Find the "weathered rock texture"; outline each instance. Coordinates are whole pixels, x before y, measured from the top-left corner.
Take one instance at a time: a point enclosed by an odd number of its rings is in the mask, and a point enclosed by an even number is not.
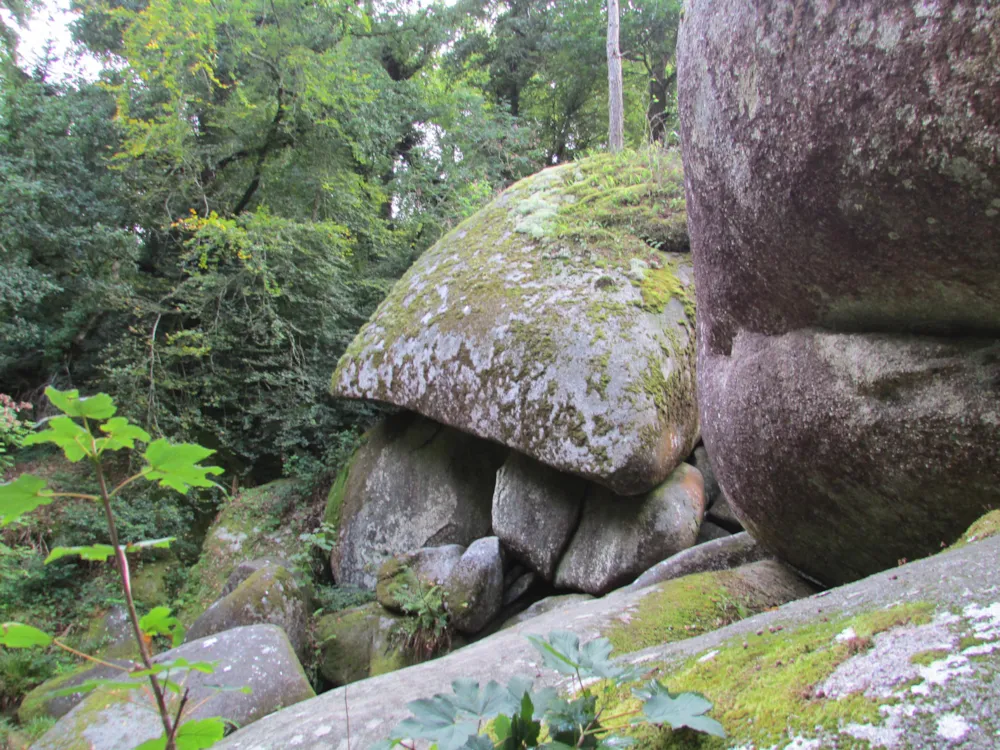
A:
[[[766,551],[746,531],[738,534],[714,539],[678,553],[648,569],[628,586],[628,590],[636,590],[661,582],[701,572],[726,570],[762,560],[767,557]]]
[[[283,631],[272,625],[256,625],[231,630],[181,646],[155,658],[153,662],[172,661],[183,658],[192,662],[217,661],[216,669],[211,675],[192,671],[187,677],[185,685],[189,689],[190,720],[219,716],[238,726],[245,726],[272,712],[315,696]],[[164,733],[158,717],[145,690],[117,690],[105,687],[91,693],[31,747],[35,750],[117,750],[134,747]],[[249,686],[249,694],[239,690]]]
[[[896,749],[933,750],[955,746],[940,732],[964,726],[962,748],[993,750],[1000,727],[1000,693],[995,689],[1000,671],[1000,605],[997,594],[1000,539],[991,539],[895,569],[819,596],[801,600],[686,640],[655,645],[624,658],[646,671],[656,665],[658,677],[673,690],[701,690],[714,705],[710,715],[722,722],[730,737],[724,747],[834,748],[861,745],[854,733],[891,729]],[[507,629],[438,660],[328,693],[241,730],[217,745],[219,750],[268,750],[286,747],[309,750],[346,746],[350,721],[351,746],[366,747],[386,737],[407,714],[406,702],[451,690],[451,681],[461,678],[505,684],[514,676],[529,676],[538,688],[551,684],[567,692],[576,690],[573,677],[538,668],[538,653],[522,635],[570,629],[585,640],[607,633],[615,641],[620,633],[641,639],[644,603],[682,585],[686,578],[631,592],[619,592],[598,600],[577,603]],[[891,699],[865,695],[865,685],[856,684],[851,700],[828,699],[811,688],[824,679],[832,679],[853,654],[873,654],[864,638],[878,631],[890,633],[920,621],[950,620],[949,633],[967,638],[948,638],[946,653],[933,655],[939,662],[954,658],[953,667],[945,670],[905,663],[906,672],[918,675],[920,692],[906,691],[904,681]],[[852,626],[860,637],[854,644],[836,637]],[[891,670],[873,670],[886,683],[896,678]],[[979,655],[961,653],[974,636]],[[677,609],[662,601],[656,611],[671,612]],[[950,713],[958,714],[943,726],[939,719]],[[880,713],[882,704],[895,718]]]
[[[678,43],[679,91],[689,218],[699,304],[698,377],[704,439],[723,489],[750,533],[798,568],[830,584],[850,580],[938,549],[987,507],[1000,504],[1000,373],[997,343],[1000,321],[1000,72],[997,62],[1000,13],[995,3],[974,0],[807,3],[787,1],[689,3]]]
[[[445,602],[451,616],[450,623],[459,632],[473,634],[483,629],[499,612],[503,603],[503,562],[501,545],[498,537],[485,537],[471,544],[451,571],[442,588]]]
[[[379,567],[386,557],[425,547],[453,544],[466,545],[490,533],[492,500],[496,471],[503,463],[505,451],[499,446],[470,436],[418,416],[404,413],[387,418],[370,432],[366,444],[359,449],[337,493],[332,493],[328,505],[337,507],[338,541],[330,560],[336,582],[374,588]]]
[[[659,484],[690,453],[698,433],[693,364],[693,289],[688,255],[677,253],[687,248],[680,164],[676,154],[651,152],[604,156],[548,169],[515,185],[428,250],[395,287],[340,360],[332,382],[333,394],[393,403],[468,432],[504,444],[559,469],[597,481],[622,494],[639,494]]]
[[[268,565],[260,568],[241,583],[231,592],[211,605],[190,627],[186,635],[186,641],[192,641],[242,626],[269,624],[282,627],[299,659],[305,663],[308,653],[309,639],[308,634],[310,609],[307,595],[300,588],[287,568],[276,565]]]
[[[512,452],[498,474],[492,509],[493,531],[510,551],[549,581],[553,579],[557,563],[578,524],[587,486],[584,480],[562,473],[517,452]]]
[[[555,586],[595,594],[604,594],[629,581],[658,562],[693,545],[697,537],[704,511],[703,482],[697,469],[685,463],[677,468],[665,483],[639,498],[617,497],[604,488],[593,486],[585,501],[581,522],[559,564],[555,578]]]

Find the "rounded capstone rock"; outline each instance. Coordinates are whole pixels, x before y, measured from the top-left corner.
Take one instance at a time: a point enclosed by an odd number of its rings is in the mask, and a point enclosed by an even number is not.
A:
[[[680,160],[674,152],[648,152],[596,157],[550,168],[517,183],[426,251],[394,288],[342,357],[331,381],[334,395],[388,402],[519,451],[555,468],[601,483],[622,494],[640,494],[659,484],[690,453],[699,432],[694,387],[694,311],[691,267],[687,249]]]

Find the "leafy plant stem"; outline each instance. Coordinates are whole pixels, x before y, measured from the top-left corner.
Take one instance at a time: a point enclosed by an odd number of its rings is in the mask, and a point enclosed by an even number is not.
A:
[[[109,498],[115,497],[120,491],[133,482],[145,476],[143,471],[128,478],[117,485],[109,494]]]
[[[52,493],[50,497],[57,498],[64,498],[83,499],[95,502],[102,500],[99,496],[79,493]]]
[[[100,659],[76,650],[57,639],[53,639],[53,645],[54,645],[76,656],[100,665],[109,667],[124,672],[129,672],[128,668],[109,662]]]
[[[147,670],[152,670],[153,666],[146,642],[142,634],[131,588],[127,561],[124,550],[120,545],[106,480],[100,459],[96,455],[92,458],[99,484],[102,502],[108,527],[111,543],[115,551],[115,557],[122,583],[128,613],[143,664]],[[166,742],[165,750],[176,750],[175,740],[176,722],[172,721],[169,712],[162,687],[154,674],[149,674],[149,680],[165,732]]]

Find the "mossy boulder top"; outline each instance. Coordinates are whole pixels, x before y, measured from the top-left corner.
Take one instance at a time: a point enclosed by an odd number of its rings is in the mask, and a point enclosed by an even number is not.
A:
[[[688,254],[681,164],[675,153],[650,151],[613,156],[605,155],[548,169],[517,183],[430,248],[401,279],[345,353],[332,378],[333,394],[388,402],[518,450],[552,466],[600,482],[620,494],[637,494],[661,483],[692,448],[699,432],[694,389],[694,288]]]

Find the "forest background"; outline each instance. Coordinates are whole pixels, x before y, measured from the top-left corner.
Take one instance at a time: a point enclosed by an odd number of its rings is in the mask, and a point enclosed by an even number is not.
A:
[[[23,0],[0,0],[0,469],[11,475],[11,454],[28,425],[48,415],[45,386],[112,394],[122,413],[158,436],[212,447],[230,490],[289,476],[320,499],[378,407],[331,398],[327,386],[338,357],[393,284],[426,247],[512,182],[544,167],[604,149],[608,133],[607,20],[603,0],[456,0],[444,3],[384,0],[74,0],[73,36],[98,73],[75,78],[51,55],[29,65],[17,57],[17,28],[37,7]],[[68,508],[5,532],[0,549],[0,613],[60,630],[82,610],[115,599],[104,572],[79,561],[42,567],[43,554],[55,544],[106,542],[92,507]],[[626,146],[675,141],[674,58],[680,0],[629,0],[621,6]],[[125,539],[178,536],[177,554],[190,563],[221,494],[188,501],[140,494],[124,498],[118,512]],[[60,667],[51,661],[9,652],[0,655],[0,710],[13,708],[23,693]],[[37,472],[44,456],[21,453],[19,460]]]

